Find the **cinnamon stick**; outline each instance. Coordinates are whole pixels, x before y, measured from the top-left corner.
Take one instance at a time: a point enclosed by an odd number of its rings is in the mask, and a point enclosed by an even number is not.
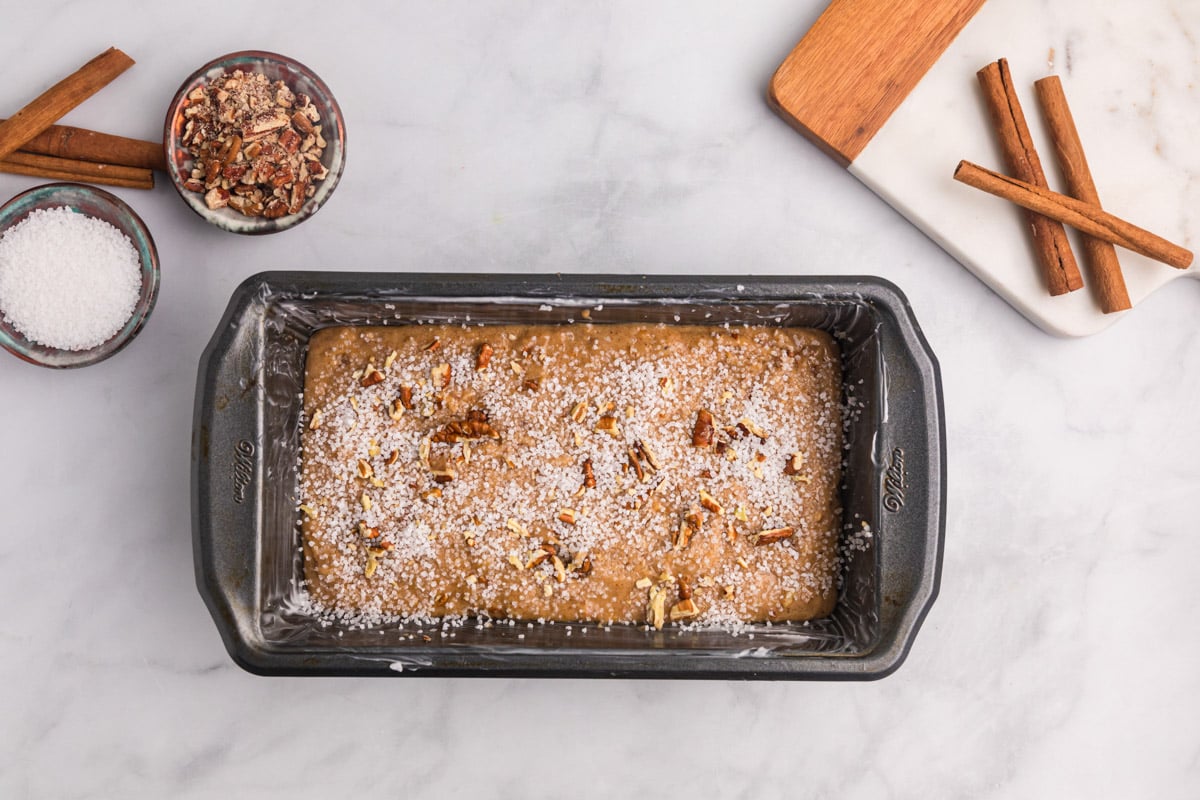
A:
[[[1059,77],[1051,76],[1035,82],[1034,86],[1055,150],[1058,163],[1069,194],[1079,200],[1100,207],[1101,202],[1090,171],[1073,117],[1070,111]],[[1131,305],[1115,248],[1111,243],[1085,234],[1082,239],[1085,261],[1088,267],[1092,284],[1103,312],[1110,313],[1129,309]]]
[[[129,188],[153,189],[153,172],[143,168],[106,164],[25,153],[18,151],[0,160],[0,172],[59,180],[77,181]]]
[[[1045,188],[1049,187],[1012,82],[1006,59],[1001,59],[979,70],[977,74],[1009,170],[1017,179]],[[1030,212],[1027,216],[1033,243],[1051,295],[1059,295],[1082,288],[1083,282],[1075,258],[1062,225],[1042,215]]]
[[[1012,202],[1025,208],[1073,227],[1086,234],[1125,248],[1179,269],[1187,269],[1192,262],[1194,256],[1190,251],[1113,215],[1096,206],[1033,184],[1018,180],[986,169],[966,161],[961,161],[953,174],[956,180]]]
[[[53,86],[0,125],[0,159],[4,159],[26,142],[41,133],[65,114],[98,91],[135,63],[132,59],[117,48],[110,48]]]
[[[23,152],[92,162],[166,171],[167,167],[162,143],[124,137],[71,126],[51,125],[44,131],[21,145],[18,150]]]

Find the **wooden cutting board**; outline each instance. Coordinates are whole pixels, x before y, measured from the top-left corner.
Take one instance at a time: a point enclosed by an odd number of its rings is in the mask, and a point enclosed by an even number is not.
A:
[[[1165,0],[1055,0],[834,0],[776,72],[770,87],[769,100],[784,118],[917,226],[1022,313],[1048,332],[1066,336],[1091,335],[1136,310],[1139,301],[1174,278],[1200,276],[1196,265],[1183,272],[1126,251],[1118,251],[1133,310],[1103,315],[1085,269],[1085,289],[1051,298],[1037,265],[1019,209],[952,180],[959,159],[1006,171],[975,79],[978,68],[1005,56],[1052,188],[1064,192],[1033,90],[1033,81],[1050,74],[1060,75],[1105,209],[1193,250],[1200,239],[1200,150],[1193,141],[1200,124],[1200,70],[1194,44],[1200,37],[1200,3]],[[1083,256],[1077,235],[1070,230],[1077,259]]]

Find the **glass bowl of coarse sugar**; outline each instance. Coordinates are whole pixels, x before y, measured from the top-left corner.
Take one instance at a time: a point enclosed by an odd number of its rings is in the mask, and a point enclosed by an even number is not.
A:
[[[79,183],[52,183],[26,190],[0,207],[0,346],[29,363],[52,368],[72,368],[98,363],[124,348],[143,327],[157,299],[160,273],[157,251],[145,224],[127,204],[108,192]]]

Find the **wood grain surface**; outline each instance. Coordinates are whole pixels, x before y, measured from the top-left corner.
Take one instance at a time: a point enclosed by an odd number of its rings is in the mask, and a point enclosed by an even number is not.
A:
[[[769,103],[792,125],[843,166],[849,166],[981,6],[984,0],[834,0],[775,72],[768,91]]]

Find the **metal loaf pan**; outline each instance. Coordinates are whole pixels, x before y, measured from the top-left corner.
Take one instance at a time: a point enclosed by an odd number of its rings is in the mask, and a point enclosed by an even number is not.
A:
[[[462,275],[269,271],[252,277],[238,287],[199,365],[192,449],[192,516],[196,581],[232,658],[246,669],[259,674],[734,678],[777,679],[868,679],[886,676],[900,665],[938,591],[943,543],[945,503],[945,434],[939,369],[904,297],[895,286],[878,278]],[[314,330],[332,325],[389,325],[468,321],[475,323],[609,324],[623,322],[805,326],[829,330],[843,347],[844,395],[851,402],[842,500],[847,544],[865,521],[874,535],[848,551],[837,606],[830,618],[801,624],[754,625],[737,632],[717,629],[653,631],[630,625],[568,630],[566,625],[465,625],[450,629],[392,625],[378,630],[323,624],[298,610],[297,585],[304,575],[297,535],[297,473],[302,383],[307,344]]]

